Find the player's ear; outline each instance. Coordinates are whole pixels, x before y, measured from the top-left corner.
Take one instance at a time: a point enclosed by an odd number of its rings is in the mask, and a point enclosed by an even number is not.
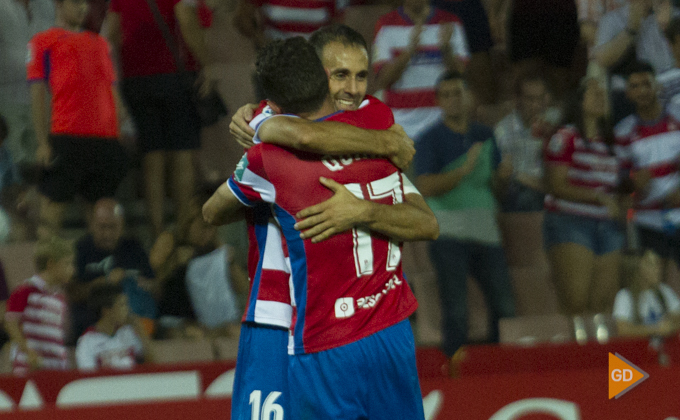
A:
[[[270,100],[267,100],[267,105],[273,110],[275,114],[281,114],[282,112],[281,108],[276,104]]]

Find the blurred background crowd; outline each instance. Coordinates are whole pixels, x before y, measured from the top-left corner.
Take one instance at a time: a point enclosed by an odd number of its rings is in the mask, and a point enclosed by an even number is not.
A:
[[[255,52],[269,40],[304,35],[331,23],[345,23],[366,37],[371,59],[368,93],[383,99],[417,146],[410,176],[437,215],[441,233],[438,241],[405,245],[404,269],[421,305],[413,321],[420,344],[439,345],[451,357],[466,342],[500,342],[512,335],[512,319],[570,320],[568,336],[579,339],[592,321],[622,335],[670,335],[680,330],[680,278],[677,265],[680,260],[680,160],[680,8],[675,0],[297,0],[0,0],[0,281],[0,299],[7,302],[8,319],[31,308],[9,297],[27,287],[41,287],[32,275],[64,285],[68,322],[61,333],[70,347],[94,325],[113,331],[130,322],[144,347],[145,338],[194,340],[236,337],[249,286],[245,268],[247,239],[243,223],[218,229],[204,223],[199,209],[210,193],[230,175],[244,150],[229,136],[230,115],[242,105],[263,99],[253,76]],[[30,39],[56,25],[57,14],[70,7],[86,12],[85,29],[107,40],[115,74],[116,130],[91,136],[106,138],[95,152],[106,161],[78,161],[85,152],[69,141],[48,142],[49,69],[36,68],[42,50]],[[188,90],[176,83],[178,73],[199,89],[197,95],[217,102],[218,113],[208,116]],[[55,238],[74,240],[72,281],[56,264],[70,256]],[[114,315],[118,295],[134,317]],[[63,110],[51,109],[52,135]],[[82,79],[87,96],[89,83],[90,73]]]

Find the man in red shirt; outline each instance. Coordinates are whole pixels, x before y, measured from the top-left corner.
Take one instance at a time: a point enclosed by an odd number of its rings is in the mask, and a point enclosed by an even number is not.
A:
[[[46,168],[40,187],[44,200],[41,207],[41,228],[38,235],[45,236],[57,233],[61,226],[65,203],[72,200],[77,192],[91,203],[103,197],[113,196],[127,169],[127,157],[122,147],[117,141],[119,133],[118,114],[120,99],[114,84],[116,80],[107,42],[97,34],[80,30],[89,9],[86,0],[56,0],[57,26],[36,35],[29,44],[30,56],[27,72],[31,88],[34,124],[38,140],[37,161]],[[48,101],[48,89],[52,100]]]

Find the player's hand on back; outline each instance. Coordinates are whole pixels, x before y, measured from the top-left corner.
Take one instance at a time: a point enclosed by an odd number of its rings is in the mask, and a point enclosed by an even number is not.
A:
[[[356,197],[342,185],[330,179],[321,177],[319,182],[334,193],[333,197],[323,202],[302,210],[295,215],[299,221],[295,226],[295,230],[302,231],[301,235],[302,239],[311,239],[313,243],[318,243],[335,235],[351,229],[362,221],[362,215],[366,210],[366,205],[371,203]]]
[[[388,131],[393,135],[395,144],[397,144],[397,152],[389,157],[392,163],[399,168],[403,170],[407,169],[412,161],[415,154],[414,142],[406,134],[402,127],[395,123]]]
[[[255,110],[258,108],[258,104],[246,104],[238,109],[232,118],[230,125],[230,132],[234,138],[240,145],[246,149],[248,149],[254,145],[253,138],[255,132],[249,125],[250,121],[253,119]]]

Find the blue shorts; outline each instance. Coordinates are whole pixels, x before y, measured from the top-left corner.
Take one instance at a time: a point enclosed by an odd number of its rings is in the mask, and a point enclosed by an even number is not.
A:
[[[289,408],[288,375],[288,356],[287,351],[289,331],[280,328],[260,326],[253,324],[242,324],[240,336],[232,399],[231,420],[270,419],[260,415],[264,407],[275,410],[280,410],[282,417],[274,416],[275,419],[286,418],[291,418],[288,414]],[[259,413],[257,417],[252,417],[253,410]]]
[[[416,366],[414,338],[409,321],[406,320],[353,343],[321,352],[294,356],[290,356],[289,373],[290,390],[294,390],[294,396],[291,400],[291,420],[357,420],[361,419],[424,420],[422,397]]]
[[[625,236],[622,224],[612,220],[604,220],[587,217],[547,211],[545,215],[543,228],[545,248],[549,249],[555,245],[565,243],[574,243],[585,247],[592,251],[595,255],[599,256],[622,249],[625,245]]]

